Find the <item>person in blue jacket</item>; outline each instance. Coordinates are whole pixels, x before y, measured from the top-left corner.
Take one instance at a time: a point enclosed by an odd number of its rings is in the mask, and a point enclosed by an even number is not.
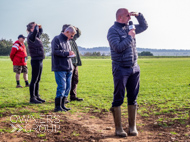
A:
[[[146,21],[144,17],[141,13],[131,12],[124,8],[120,8],[116,13],[116,21],[113,26],[109,29],[107,37],[108,41],[110,45],[112,64],[112,71],[114,83],[114,93],[112,105],[111,109],[110,109],[113,114],[115,125],[115,133],[117,136],[126,137],[127,133],[123,129],[121,123],[121,109],[120,107],[123,103],[125,95],[125,88],[127,91],[128,111],[129,131],[129,135],[136,136],[139,134],[136,128],[137,100],[137,96],[139,91],[140,68],[137,62],[137,57],[138,59],[136,48],[136,40],[135,36],[140,33],[146,30],[148,26]],[[135,16],[139,24],[135,25],[133,29],[129,30],[129,25],[128,23],[131,18],[131,16]]]
[[[54,37],[54,38],[51,43],[52,53],[52,71],[54,71],[55,75],[55,79],[57,84],[57,88],[55,102],[55,108],[54,110],[55,112],[60,111],[67,111],[71,109],[65,107],[65,99],[67,98],[71,88],[71,82],[73,66],[71,58],[72,57],[76,56],[75,55],[73,51],[71,51],[71,48],[69,40],[71,40],[74,36],[76,33],[76,31],[74,27],[72,26],[70,26],[66,28],[64,32],[62,31],[60,35]]]

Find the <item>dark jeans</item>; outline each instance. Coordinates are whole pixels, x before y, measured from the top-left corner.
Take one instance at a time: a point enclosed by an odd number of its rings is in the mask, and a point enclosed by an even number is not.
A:
[[[113,97],[112,107],[116,107],[122,105],[123,101],[124,101],[125,93],[125,88],[127,91],[127,95],[128,105],[137,105],[137,101],[136,101],[139,90],[140,78],[140,67],[137,65],[133,67],[129,68],[120,66],[121,65],[116,64],[112,64],[113,77],[114,83],[114,99]]]
[[[78,67],[73,65],[73,72],[71,86],[70,95],[70,99],[78,97],[77,96],[77,85],[79,81],[78,76]]]
[[[43,64],[43,60],[31,60],[32,74],[32,78],[30,84],[30,97],[40,96],[39,95],[39,84],[41,77],[42,70]]]

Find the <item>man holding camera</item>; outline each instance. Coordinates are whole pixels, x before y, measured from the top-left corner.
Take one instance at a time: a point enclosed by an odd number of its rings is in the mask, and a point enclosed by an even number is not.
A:
[[[139,90],[140,68],[137,63],[137,59],[136,42],[135,36],[140,33],[146,30],[148,26],[146,21],[141,13],[131,12],[124,8],[120,8],[116,13],[116,21],[113,26],[109,29],[108,33],[107,38],[109,42],[110,46],[112,62],[112,71],[114,83],[114,93],[112,105],[111,109],[110,109],[113,114],[114,121],[115,125],[115,133],[117,136],[126,137],[127,133],[123,130],[121,122],[121,110],[120,106],[122,105],[124,99],[125,93],[125,89],[127,90],[128,110],[129,131],[129,135],[133,136],[137,136],[138,132],[136,128],[137,103],[137,97]],[[128,23],[131,18],[131,16],[135,16],[139,24],[135,25],[134,28],[130,29]]]
[[[28,80],[28,76],[27,59],[27,54],[26,49],[24,43],[25,37],[23,35],[19,35],[18,38],[18,39],[13,45],[11,50],[10,57],[13,62],[13,69],[16,74],[16,80],[17,84],[16,88],[23,88],[20,84],[20,74],[23,73],[23,77],[25,81],[26,86],[24,87],[28,87],[29,85]]]
[[[39,93],[39,84],[41,77],[43,65],[43,59],[45,58],[44,53],[43,45],[40,39],[41,33],[42,35],[43,30],[41,25],[34,23],[36,22],[32,22],[27,25],[27,30],[29,33],[27,39],[27,40],[29,51],[31,58],[32,74],[32,78],[30,84],[30,103],[39,104],[39,103],[43,103],[46,101],[42,99],[41,100]]]
[[[78,29],[80,28],[74,27],[76,31],[77,32],[73,38],[73,39],[70,40],[70,43],[72,51],[75,53],[76,57],[72,58],[73,68],[73,72],[71,84],[70,97],[70,101],[83,101],[83,98],[78,98],[77,95],[77,86],[79,81],[78,70],[78,66],[82,66],[82,61],[81,63],[80,55],[78,49],[78,45],[77,47],[76,41],[80,36],[81,35],[81,31]]]
[[[65,100],[68,96],[71,86],[72,71],[73,67],[71,59],[71,57],[74,57],[75,55],[73,51],[71,51],[71,47],[69,41],[70,40],[75,36],[76,32],[75,28],[73,26],[69,26],[64,30],[62,30],[61,34],[57,36],[55,36],[51,43],[52,51],[52,71],[54,71],[55,75],[55,79],[57,84],[57,88],[55,102],[55,107],[54,111],[56,112],[61,111],[67,111],[71,109],[65,107]]]

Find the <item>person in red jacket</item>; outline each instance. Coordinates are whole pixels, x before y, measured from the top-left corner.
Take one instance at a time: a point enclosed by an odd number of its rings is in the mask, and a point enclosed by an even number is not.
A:
[[[11,50],[10,57],[13,63],[13,70],[16,74],[16,80],[17,84],[16,88],[23,88],[20,84],[20,74],[23,73],[23,77],[25,81],[26,86],[24,87],[29,87],[28,79],[28,75],[27,60],[27,54],[26,49],[24,43],[25,37],[23,35],[19,35],[18,38],[18,39],[13,45]]]

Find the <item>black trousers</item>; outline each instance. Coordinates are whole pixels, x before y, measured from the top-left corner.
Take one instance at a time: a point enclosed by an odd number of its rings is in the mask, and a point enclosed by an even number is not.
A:
[[[79,81],[78,74],[78,67],[73,65],[73,72],[71,82],[70,98],[71,99],[73,99],[77,97],[77,85]]]
[[[30,96],[31,98],[37,96],[38,98],[39,94],[39,84],[41,77],[42,70],[43,66],[43,60],[31,60],[32,74],[32,76],[30,84],[30,89],[29,87],[30,91]]]
[[[121,65],[116,64],[112,64],[113,77],[114,83],[114,95],[112,105],[112,107],[116,107],[122,105],[124,100],[125,94],[125,90],[127,90],[127,97],[128,105],[137,105],[137,97],[139,92],[140,76],[140,68],[138,65],[134,65],[136,66],[129,68],[119,66]]]

